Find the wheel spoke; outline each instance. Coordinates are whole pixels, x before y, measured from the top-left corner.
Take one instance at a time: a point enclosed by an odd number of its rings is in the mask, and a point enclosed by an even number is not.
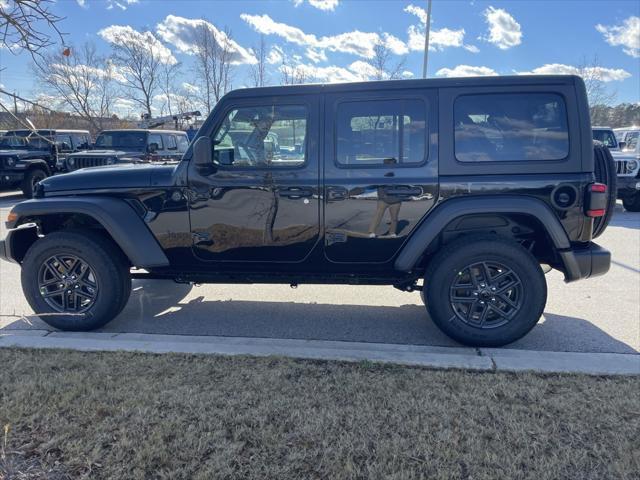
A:
[[[477,297],[470,297],[453,295],[451,298],[452,301],[456,303],[471,303],[477,301]]]
[[[484,279],[485,284],[490,284],[492,280],[490,270],[486,262],[483,262],[481,265],[482,272]]]
[[[49,298],[63,294],[65,294],[64,293],[66,289],[64,287],[56,290],[51,291],[47,291],[47,292],[42,294],[44,298]]]
[[[496,295],[500,295],[507,291],[512,289],[519,285],[520,285],[520,280],[516,278],[517,279],[512,279],[509,283],[505,285],[500,287],[495,293]]]
[[[491,307],[489,304],[484,304],[482,312],[479,321],[479,326],[482,328],[484,325],[488,315],[488,313]]]
[[[513,308],[519,308],[518,304],[509,298],[507,295],[503,294],[497,294],[497,298],[498,298],[503,302],[509,306]]]

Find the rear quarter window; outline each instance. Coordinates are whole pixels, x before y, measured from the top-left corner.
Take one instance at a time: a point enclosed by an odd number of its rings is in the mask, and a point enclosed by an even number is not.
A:
[[[569,154],[569,140],[567,111],[564,99],[561,95],[549,93],[508,93],[496,94],[462,95],[454,101],[455,157],[459,162],[532,161],[554,161],[566,159]]]

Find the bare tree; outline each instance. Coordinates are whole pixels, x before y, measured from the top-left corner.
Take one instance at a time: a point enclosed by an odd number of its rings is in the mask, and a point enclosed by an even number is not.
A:
[[[402,72],[405,67],[406,59],[404,57],[394,64],[392,62],[392,56],[393,54],[387,45],[383,41],[379,39],[373,47],[374,52],[374,56],[366,61],[373,68],[373,80],[391,80],[400,79],[402,76]]]
[[[64,19],[53,13],[49,7],[56,2],[52,0],[11,0],[7,1],[0,1],[0,48],[5,48],[12,52],[17,53],[21,51],[27,51],[34,57],[39,56],[43,51],[58,42],[64,43],[63,35],[58,25]]]
[[[283,54],[282,59],[282,64],[280,67],[282,85],[292,85],[310,83],[314,81],[314,77],[309,68],[301,64],[294,58],[292,58],[287,55]]]
[[[607,89],[604,80],[604,70],[596,55],[589,61],[585,56],[577,67],[577,72],[582,78],[585,84],[591,109],[599,105],[611,105],[615,100],[617,96],[617,91]]]
[[[114,68],[110,61],[104,57],[97,54],[95,46],[91,43],[85,43],[81,48],[71,50],[71,55],[65,56],[55,53],[44,54],[34,61],[33,68],[38,82],[47,92],[56,97],[70,110],[88,122],[93,130],[99,130],[103,128],[103,122],[110,115],[115,93],[115,75]]]
[[[181,63],[168,64],[166,63],[160,67],[160,88],[163,98],[163,105],[161,110],[162,114],[173,115],[177,105],[178,88],[176,85],[176,79],[182,65]]]
[[[117,68],[117,72],[121,77],[121,82],[127,98],[139,105],[147,114],[151,115],[154,97],[162,90],[162,70],[164,65],[177,63],[171,52],[156,39],[151,32],[140,33],[132,29],[122,29],[113,33],[111,40],[113,52],[112,59]]]
[[[259,47],[253,48],[253,50],[257,60],[257,64],[251,65],[251,81],[255,87],[262,87],[268,84],[268,80],[266,71],[268,47],[266,43],[264,35],[261,35]]]
[[[231,41],[231,30],[226,26],[222,32],[214,31],[207,22],[203,22],[196,31],[196,58],[194,72],[198,82],[203,92],[206,110],[210,111],[220,98],[231,89],[232,76],[233,72],[232,67],[233,54],[234,52]]]

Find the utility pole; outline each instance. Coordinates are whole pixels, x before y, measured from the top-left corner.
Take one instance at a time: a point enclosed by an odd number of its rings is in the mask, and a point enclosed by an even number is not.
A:
[[[17,97],[14,90],[13,98],[14,102],[14,114],[17,115],[18,113],[17,101]]]
[[[431,16],[432,0],[427,0],[428,4],[427,11],[427,19],[425,29],[425,43],[424,52],[423,69],[423,73],[422,77],[427,79],[428,55],[430,31]]]

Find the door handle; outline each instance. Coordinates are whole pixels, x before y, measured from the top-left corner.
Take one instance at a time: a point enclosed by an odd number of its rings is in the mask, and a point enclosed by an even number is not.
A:
[[[331,187],[327,189],[327,201],[334,201],[345,200],[348,194],[348,190],[343,187]]]
[[[413,196],[420,196],[423,192],[421,188],[413,187],[388,187],[384,189],[384,190],[387,195],[392,196],[408,197]]]
[[[292,199],[307,198],[313,196],[313,191],[311,188],[291,187],[289,188],[283,189],[279,191],[279,196]]]

